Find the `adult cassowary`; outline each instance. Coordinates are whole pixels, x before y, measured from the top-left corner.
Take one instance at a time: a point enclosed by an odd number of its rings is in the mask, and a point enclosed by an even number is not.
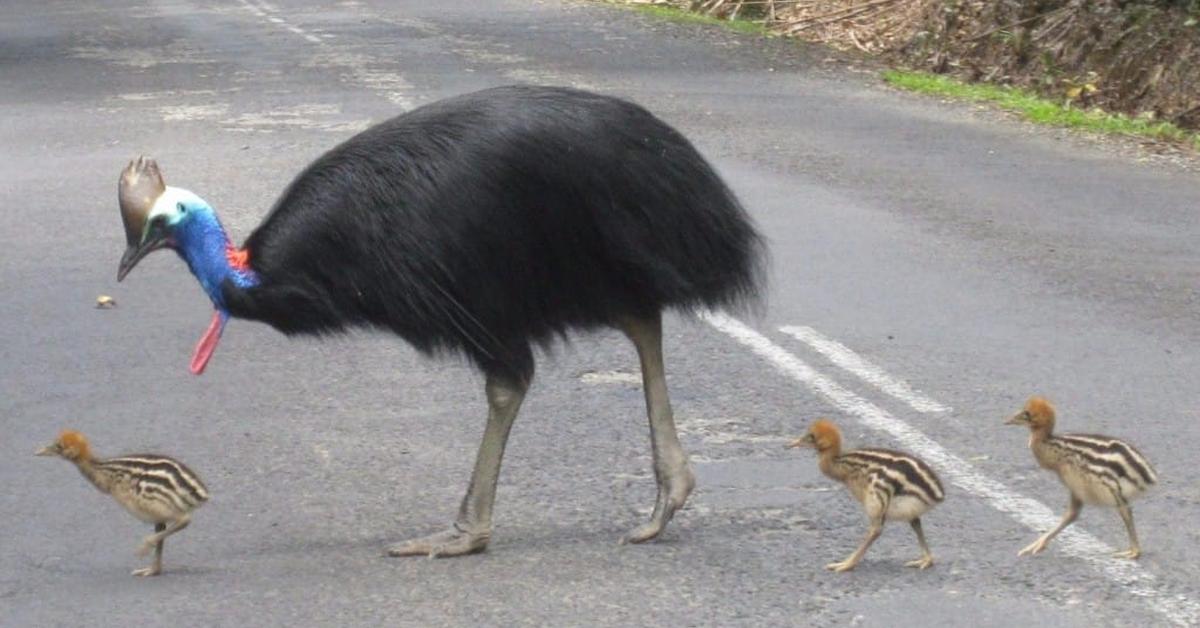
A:
[[[570,330],[607,326],[622,330],[636,346],[642,369],[658,493],[651,519],[621,539],[637,543],[656,537],[687,498],[695,483],[676,433],[665,380],[661,346],[661,311],[737,305],[757,296],[763,253],[761,239],[733,194],[683,136],[642,108],[620,99],[564,88],[509,86],[476,92],[427,105],[367,129],[319,158],[293,181],[240,249],[231,244],[213,209],[195,193],[165,185],[155,162],[140,157],[121,174],[119,193],[128,246],[117,271],[119,281],[150,251],[172,247],[187,264],[215,306],[213,322],[197,346],[190,370],[202,373],[230,316],[262,321],[287,334],[324,334],[358,326],[394,331],[424,354],[452,351],[466,355],[485,375],[489,416],[470,483],[455,522],[447,531],[391,546],[390,555],[452,556],[481,551],[489,541],[495,488],[507,437],[535,371],[531,344],[545,344]]]

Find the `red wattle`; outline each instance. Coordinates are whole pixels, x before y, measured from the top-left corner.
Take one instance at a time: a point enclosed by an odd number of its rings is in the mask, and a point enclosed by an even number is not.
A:
[[[203,372],[217,345],[223,331],[226,319],[222,312],[215,311],[209,326],[196,346],[190,365],[190,369],[193,374],[199,375]]]

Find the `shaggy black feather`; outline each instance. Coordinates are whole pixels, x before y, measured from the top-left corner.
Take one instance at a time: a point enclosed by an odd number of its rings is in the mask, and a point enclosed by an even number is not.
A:
[[[288,334],[326,333],[358,325],[393,330],[421,351],[455,350],[463,352],[487,373],[527,378],[532,374],[531,342],[545,343],[570,329],[619,324],[623,318],[652,316],[664,309],[740,305],[757,298],[764,247],[742,206],[704,159],[683,136],[638,105],[614,98],[566,88],[511,86],[480,91],[427,105],[372,127],[321,156],[291,183],[263,223],[246,240],[250,265],[262,281],[246,290],[227,282],[222,292],[232,314],[263,321]]]

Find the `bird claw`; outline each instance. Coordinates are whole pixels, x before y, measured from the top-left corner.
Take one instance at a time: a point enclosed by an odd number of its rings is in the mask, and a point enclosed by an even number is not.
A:
[[[1139,548],[1130,548],[1126,550],[1113,553],[1113,558],[1121,558],[1135,560],[1139,558],[1141,553]]]
[[[663,531],[676,513],[683,508],[695,485],[694,474],[685,464],[668,473],[658,486],[658,495],[654,510],[649,521],[634,528],[620,538],[619,544],[638,544],[657,538]]]
[[[905,563],[906,568],[907,567],[915,568],[919,570],[924,570],[935,564],[932,555],[927,555],[920,558]]]
[[[1035,555],[1042,552],[1045,548],[1047,543],[1040,539],[1022,549],[1018,552],[1018,556]]]
[[[161,573],[161,569],[154,566],[137,569],[131,572],[131,575],[139,577],[145,577],[156,576]]]
[[[652,521],[638,526],[621,537],[618,543],[622,545],[629,544],[639,544],[657,537],[666,526]]]
[[[839,573],[851,570],[856,566],[856,563],[846,559],[845,561],[835,562],[825,565],[825,569],[838,573]]]
[[[391,545],[387,550],[387,555],[392,557],[409,556],[426,556],[430,558],[449,557],[465,555],[481,552],[485,549],[490,539],[490,533],[471,533],[463,531],[455,524],[449,530]]]

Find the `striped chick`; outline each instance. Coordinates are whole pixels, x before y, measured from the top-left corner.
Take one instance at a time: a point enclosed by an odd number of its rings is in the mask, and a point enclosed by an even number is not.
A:
[[[93,456],[87,439],[79,432],[68,430],[61,433],[57,440],[37,452],[38,456],[59,456],[75,464],[82,474],[103,493],[109,494],[128,511],[142,521],[155,524],[155,533],[146,537],[139,547],[138,554],[143,556],[153,549],[156,555],[152,565],[132,572],[136,576],[153,576],[161,573],[163,546],[165,538],[187,527],[193,511],[209,499],[208,491],[198,476],[182,463],[165,456],[150,454],[131,455],[105,459],[99,459]]]
[[[1070,493],[1068,510],[1057,527],[1043,535],[1019,552],[1020,556],[1039,554],[1052,539],[1077,519],[1084,503],[1116,507],[1125,525],[1130,543],[1129,549],[1115,553],[1116,557],[1134,559],[1139,558],[1141,551],[1135,528],[1130,502],[1158,482],[1156,472],[1144,456],[1128,443],[1111,437],[1079,434],[1053,434],[1056,416],[1054,407],[1047,399],[1035,396],[1028,401],[1022,411],[1007,420],[1007,424],[1027,426],[1031,432],[1029,446],[1041,467],[1055,471]]]
[[[840,432],[833,422],[819,418],[805,436],[790,443],[789,448],[806,447],[815,449],[819,455],[819,467],[826,476],[842,482],[864,507],[869,520],[868,534],[859,547],[844,561],[827,564],[825,568],[837,572],[849,571],[859,563],[872,543],[880,536],[885,520],[908,521],[915,533],[922,552],[922,557],[905,564],[920,569],[930,568],[934,561],[923,532],[920,516],[944,500],[944,492],[938,477],[925,462],[911,455],[884,449],[861,449],[843,452]]]

